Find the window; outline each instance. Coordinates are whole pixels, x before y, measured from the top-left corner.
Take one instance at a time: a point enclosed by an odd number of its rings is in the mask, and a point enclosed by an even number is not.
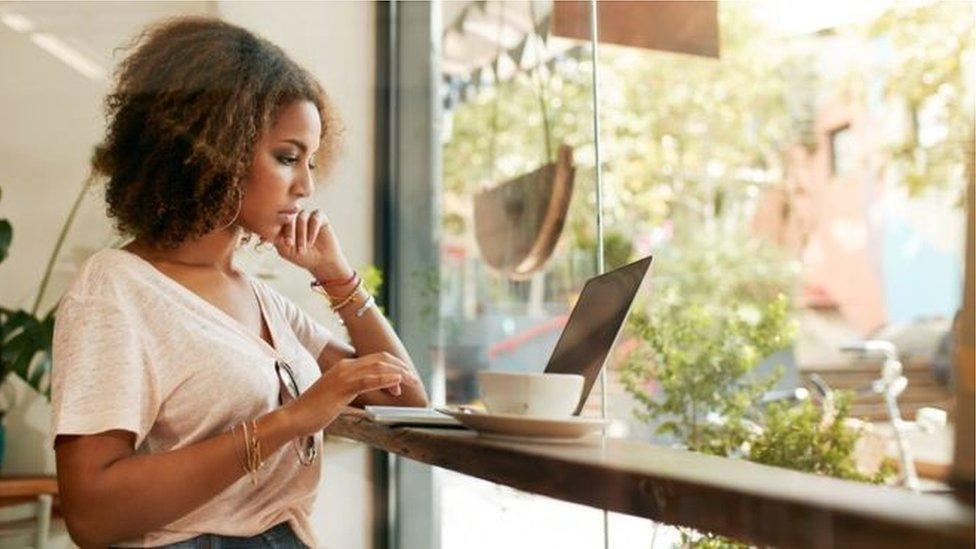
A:
[[[448,403],[476,403],[478,370],[541,371],[584,280],[596,273],[596,142],[601,148],[605,262],[608,269],[653,253],[652,292],[641,296],[608,363],[607,406],[612,435],[793,468],[807,468],[788,445],[799,432],[814,433],[824,411],[812,379],[824,379],[832,388],[853,390],[848,413],[886,430],[890,423],[880,395],[861,390],[880,375],[881,356],[842,350],[849,341],[883,338],[899,347],[908,383],[901,410],[910,419],[923,406],[952,410],[953,394],[937,372],[951,371],[942,352],[961,299],[963,147],[951,148],[970,139],[972,94],[962,61],[973,53],[970,4],[938,3],[905,10],[879,4],[869,9],[813,4],[800,8],[773,2],[715,4],[720,56],[665,48],[657,38],[639,45],[612,41],[614,20],[600,11],[599,79],[600,135],[593,134],[592,44],[552,32],[550,2],[443,4],[438,94],[445,109],[430,123],[437,128],[436,233],[436,312],[404,320],[437,328],[431,364]],[[507,532],[462,524],[470,514],[532,521],[535,529],[591,547],[593,528],[603,529],[599,514],[437,471],[441,542],[501,545]],[[561,143],[572,147],[575,174],[561,234],[540,268],[517,272],[524,243],[526,208],[552,196],[496,202],[494,220],[510,220],[502,227],[486,227],[480,214],[491,191],[524,179],[555,159]],[[940,152],[908,150],[889,140],[886,125],[910,95],[935,93],[953,136],[921,143]],[[851,446],[840,460],[820,456],[835,476],[898,484],[887,472],[900,455],[868,457]],[[681,531],[638,521],[624,538],[623,517],[609,517],[611,537],[647,546],[652,537],[680,540]],[[961,38],[958,49],[938,48],[947,27]],[[921,87],[926,66],[954,67]],[[599,415],[601,391],[595,387],[583,413]],[[559,519],[574,516],[575,537]],[[826,146],[812,147],[811,135],[820,136]],[[826,185],[830,178],[844,178],[846,185]],[[950,461],[947,449],[933,460]]]

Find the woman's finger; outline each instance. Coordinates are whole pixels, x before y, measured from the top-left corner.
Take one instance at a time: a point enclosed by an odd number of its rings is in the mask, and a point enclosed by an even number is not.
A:
[[[391,363],[403,366],[406,366],[406,363],[400,358],[388,352],[384,351],[380,351],[366,356],[373,360],[380,362],[384,362]]]
[[[306,251],[307,241],[307,233],[309,216],[309,212],[305,210],[300,210],[296,217],[295,226],[295,248],[297,253],[303,253]]]
[[[385,374],[383,375],[367,375],[359,379],[356,389],[356,393],[363,393],[383,389],[397,385],[401,382],[401,376],[393,374]]]
[[[401,362],[399,363],[383,360],[383,353],[374,353],[369,355],[352,360],[348,363],[350,370],[351,377],[355,377],[361,375],[387,375],[392,374],[399,375],[403,383],[406,383],[412,386],[420,386],[421,384],[419,377],[413,370]]]
[[[369,369],[369,374],[378,375],[383,375],[390,374],[404,376],[409,372],[404,372],[404,369],[394,364],[378,362],[373,364],[372,368]]]
[[[309,226],[307,234],[307,242],[306,244],[308,248],[312,248],[316,241],[322,226],[322,220],[320,211],[316,209],[311,212],[309,220]]]
[[[382,363],[386,366],[392,368],[388,371],[394,371],[400,375],[401,375],[403,382],[412,385],[420,385],[420,378],[408,367],[404,365],[400,365],[389,363]]]
[[[378,361],[395,365],[401,369],[405,378],[419,383],[419,377],[409,365],[402,359],[390,353],[383,351],[375,354],[378,355]]]
[[[288,240],[287,225],[281,228],[281,229],[274,239],[273,243],[279,254],[287,254],[289,246]]]
[[[285,228],[285,234],[287,245],[293,248],[295,244],[296,230],[296,224],[298,215],[292,215],[289,224]]]

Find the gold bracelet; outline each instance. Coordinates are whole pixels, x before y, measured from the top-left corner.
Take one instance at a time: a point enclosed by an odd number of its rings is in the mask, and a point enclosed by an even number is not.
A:
[[[246,467],[249,479],[252,485],[256,485],[256,480],[254,474],[253,461],[253,457],[251,445],[251,436],[248,431],[248,426],[246,420],[242,426],[244,431],[245,441],[245,445]]]
[[[313,287],[312,291],[321,295],[330,303],[330,307],[335,303],[343,301],[351,296],[355,294],[355,292],[359,287],[359,282],[354,287],[353,291],[348,294],[342,298],[336,298],[322,288],[320,287]]]
[[[250,475],[252,485],[256,485],[256,473],[263,465],[260,453],[260,443],[257,437],[256,422],[252,420],[250,432],[247,428],[247,422],[244,423],[244,430],[246,438],[247,469]]]
[[[264,461],[262,457],[262,453],[260,439],[257,438],[257,434],[256,419],[253,423],[255,431],[255,438],[257,450],[257,455],[259,459],[259,469],[264,466]]]
[[[364,284],[361,278],[354,289],[344,298],[337,303],[333,301],[331,308],[333,312],[337,312],[349,304],[357,301],[358,293]]]
[[[237,424],[230,429],[230,433],[232,438],[232,442],[234,446],[235,455],[236,455],[239,463],[242,467],[246,475],[249,472],[247,468],[246,460],[242,456],[237,442],[237,438],[234,433],[237,427]],[[245,445],[246,443],[246,436],[245,438]]]
[[[260,470],[264,464],[261,451],[260,439],[258,438],[256,420],[251,420],[252,428],[252,440],[254,449],[255,467],[255,471]]]
[[[249,471],[253,474],[256,470],[255,466],[256,462],[254,448],[254,433],[251,429],[247,442],[247,447],[248,465]],[[253,476],[252,481],[253,483]]]

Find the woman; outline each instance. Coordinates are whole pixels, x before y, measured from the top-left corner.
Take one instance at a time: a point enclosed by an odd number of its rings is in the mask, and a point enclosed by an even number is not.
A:
[[[296,547],[317,545],[308,520],[319,479],[322,431],[346,405],[376,404],[425,406],[428,398],[406,351],[350,267],[325,214],[301,209],[301,200],[314,193],[313,173],[335,158],[338,121],[319,83],[274,45],[241,28],[213,19],[190,18],[170,21],[147,30],[117,72],[117,87],[107,99],[108,131],[93,160],[95,170],[107,176],[106,203],[119,231],[134,237],[124,248],[98,251],[82,267],[59,305],[54,336],[52,390],[52,429],[62,507],[70,535],[81,546],[173,546]],[[309,272],[313,290],[321,292],[348,329],[351,345],[336,338],[282,294],[234,267],[234,252],[251,233],[274,246],[281,257]]]

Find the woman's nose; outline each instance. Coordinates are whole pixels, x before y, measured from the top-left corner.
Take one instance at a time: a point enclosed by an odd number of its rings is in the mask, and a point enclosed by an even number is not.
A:
[[[315,186],[313,175],[310,169],[308,168],[302,170],[299,176],[295,186],[300,196],[304,197],[308,197],[314,192]]]

